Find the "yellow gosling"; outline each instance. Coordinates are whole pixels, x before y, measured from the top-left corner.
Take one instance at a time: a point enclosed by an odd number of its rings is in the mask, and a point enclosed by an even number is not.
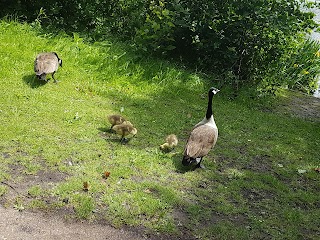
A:
[[[118,125],[113,126],[112,128],[117,134],[121,136],[120,142],[123,143],[127,140],[126,139],[125,136],[132,135],[133,135],[133,137],[137,134],[137,130],[131,123],[126,121],[126,122],[123,123]]]
[[[107,117],[109,122],[111,125],[110,131],[113,127],[113,126],[121,124],[125,122],[126,120],[125,118],[120,115],[116,114],[112,114],[114,115],[110,115]]]
[[[166,142],[164,144],[160,145],[160,149],[165,152],[167,152],[171,151],[176,147],[178,143],[178,139],[176,135],[175,134],[171,134],[166,137]]]

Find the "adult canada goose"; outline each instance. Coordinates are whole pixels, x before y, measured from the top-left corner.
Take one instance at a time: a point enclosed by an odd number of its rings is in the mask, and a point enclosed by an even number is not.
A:
[[[217,140],[218,136],[218,129],[214,120],[212,109],[212,99],[215,94],[220,91],[218,89],[211,87],[208,93],[208,103],[206,115],[204,119],[196,125],[191,132],[186,144],[184,151],[184,155],[183,157],[182,164],[186,166],[193,166],[203,168],[205,167],[201,164],[203,157],[207,155],[211,148],[213,148]]]
[[[120,143],[124,143],[126,140],[125,136],[132,134],[130,135],[133,135],[133,138],[137,133],[137,129],[128,121],[126,121],[121,124],[117,125],[115,125],[111,128],[119,135],[121,135]]]
[[[167,136],[165,141],[167,141],[164,144],[160,145],[160,149],[165,152],[169,152],[170,151],[175,147],[176,147],[178,143],[178,139],[176,135],[175,134],[171,134]]]
[[[113,126],[121,124],[126,121],[125,118],[120,115],[116,114],[112,115],[110,115],[108,116],[108,120],[111,125],[110,131],[113,127]]]
[[[46,75],[48,74],[52,74],[52,78],[54,79],[54,82],[58,82],[57,81],[54,77],[54,75],[60,65],[62,68],[62,60],[58,57],[57,53],[53,52],[50,52],[46,53],[42,53],[38,54],[35,60],[34,65],[34,70],[38,79],[46,81]]]

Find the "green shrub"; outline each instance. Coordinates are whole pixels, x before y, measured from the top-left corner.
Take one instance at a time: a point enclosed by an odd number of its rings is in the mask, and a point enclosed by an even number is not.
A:
[[[300,37],[300,33],[316,26],[312,20],[312,14],[301,11],[299,2],[294,0],[288,1],[240,0],[218,1],[176,1],[168,3],[161,1],[151,1],[150,10],[145,19],[144,25],[136,31],[135,41],[145,50],[149,52],[170,53],[180,55],[191,60],[197,65],[207,70],[216,71],[225,74],[230,72],[236,77],[230,78],[232,84],[245,85],[258,82],[265,77],[272,67],[279,67],[282,60],[291,57],[290,51],[299,47],[304,44],[304,38]],[[304,57],[305,65],[311,60]],[[287,86],[294,86],[289,81]],[[308,84],[304,80],[302,84]]]

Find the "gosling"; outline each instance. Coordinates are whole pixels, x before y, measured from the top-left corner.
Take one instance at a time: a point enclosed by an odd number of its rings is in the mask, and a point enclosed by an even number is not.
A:
[[[55,72],[58,70],[59,64],[61,68],[62,66],[62,61],[55,52],[49,52],[45,53],[42,53],[38,54],[34,62],[34,70],[36,75],[38,79],[43,80],[47,82],[46,77],[47,74],[51,74],[53,79],[54,79],[54,82],[58,82],[57,81],[54,77]]]
[[[110,115],[108,116],[108,120],[111,125],[110,130],[111,131],[114,126],[117,125],[124,123],[126,121],[125,118],[120,115],[116,114],[112,115]]]
[[[177,145],[178,143],[178,139],[176,135],[175,134],[171,134],[167,136],[165,141],[167,141],[164,144],[160,145],[160,150],[162,150],[164,152],[169,152],[173,150]]]
[[[119,135],[121,136],[120,142],[123,143],[127,142],[128,140],[124,137],[128,135],[133,135],[133,138],[137,133],[137,129],[128,121],[126,121],[121,124],[112,126],[112,130],[113,130]]]

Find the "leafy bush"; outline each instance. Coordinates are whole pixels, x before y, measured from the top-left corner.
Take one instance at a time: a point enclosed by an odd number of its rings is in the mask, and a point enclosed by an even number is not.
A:
[[[278,67],[286,67],[279,63],[292,55],[291,51],[297,51],[304,43],[304,39],[300,33],[316,26],[312,19],[312,13],[307,13],[300,10],[300,2],[294,0],[288,1],[240,0],[216,1],[182,1],[176,0],[169,3],[161,1],[151,1],[150,10],[142,27],[136,31],[135,41],[146,50],[164,53],[171,52],[190,59],[207,70],[219,71],[227,75],[233,75],[231,84],[248,84],[260,82],[263,78],[265,84],[269,85],[264,78],[268,72],[273,74],[279,70]],[[310,65],[310,58],[305,56],[303,65]],[[310,81],[300,81],[301,77],[296,83],[309,85]],[[292,80],[288,80],[287,85],[293,88]]]

